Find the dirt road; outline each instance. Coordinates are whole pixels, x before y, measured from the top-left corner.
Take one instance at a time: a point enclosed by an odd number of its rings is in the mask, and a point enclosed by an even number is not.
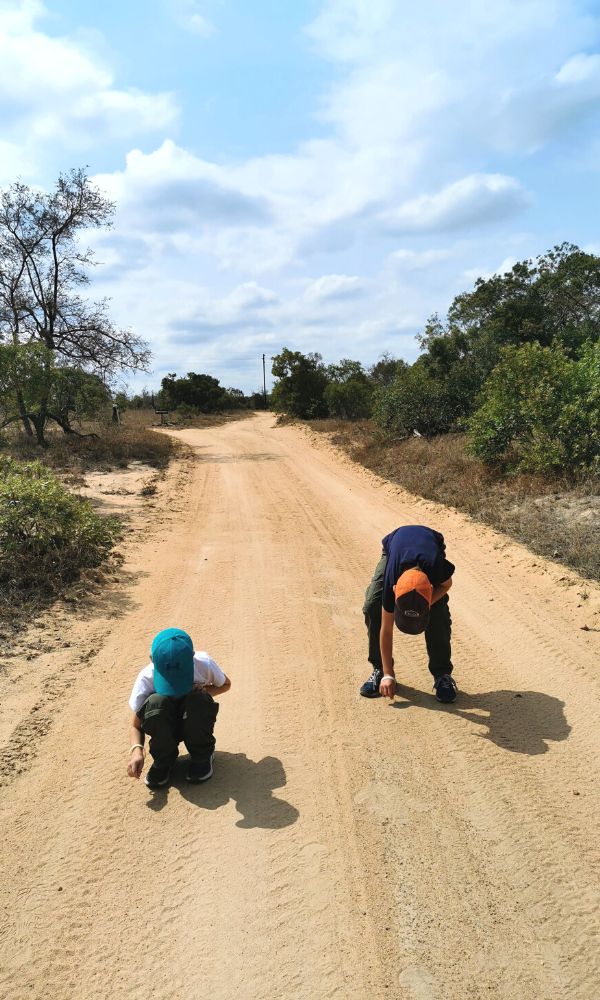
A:
[[[600,677],[600,591],[456,513],[410,497],[312,443],[302,430],[275,427],[270,414],[215,429],[180,432],[195,456],[169,473],[150,509],[155,522],[128,548],[123,584],[94,612],[56,619],[48,650],[39,634],[39,657],[10,659],[0,680],[2,763],[2,920],[0,996],[55,1000],[297,1000],[405,998],[409,1000],[554,1000],[600,996],[600,860],[598,776]],[[361,601],[384,535],[399,523],[429,523],[443,531],[457,571],[452,595],[455,673],[462,693],[455,706],[439,706],[432,697],[422,640],[396,637],[396,664],[401,686],[395,704],[359,699],[357,688],[367,675]],[[233,690],[221,699],[214,778],[205,786],[187,787],[181,772],[168,792],[154,793],[126,778],[128,693],[155,631],[174,624],[187,629],[233,678]]]

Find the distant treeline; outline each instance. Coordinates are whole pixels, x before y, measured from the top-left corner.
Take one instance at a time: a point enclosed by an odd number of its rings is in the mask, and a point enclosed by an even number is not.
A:
[[[239,388],[221,386],[218,379],[208,374],[190,372],[185,376],[177,377],[176,373],[169,374],[161,381],[161,389],[155,393],[145,389],[136,394],[116,393],[115,402],[123,411],[128,408],[166,410],[174,412],[183,417],[205,414],[211,414],[239,409],[265,409],[268,405],[268,400],[260,390],[246,396]]]
[[[345,359],[336,365],[325,365],[320,355],[284,350],[274,358],[272,371],[277,380],[271,395],[272,409],[305,419],[328,417],[347,419],[372,418],[386,440],[399,440],[416,433],[428,437],[458,431],[468,432],[470,451],[487,463],[500,463],[508,469],[543,473],[561,471],[598,474],[600,466],[600,258],[566,243],[538,258],[517,263],[509,273],[477,280],[473,290],[456,296],[445,319],[433,314],[419,338],[422,353],[413,365],[386,355],[367,371],[359,362]]]

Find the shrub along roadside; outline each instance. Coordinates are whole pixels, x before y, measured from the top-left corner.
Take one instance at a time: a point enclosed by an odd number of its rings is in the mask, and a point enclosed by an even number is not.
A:
[[[100,566],[120,536],[120,524],[115,518],[100,518],[88,501],[81,500],[69,492],[52,472],[38,462],[23,465],[10,459],[0,459],[0,588],[23,598],[35,597],[50,600],[59,595],[66,584],[76,579],[84,569]]]
[[[342,421],[323,420],[309,423],[313,430],[327,433],[333,444],[341,448],[355,461],[415,494],[456,508],[524,543],[535,552],[549,558],[554,558],[592,579],[600,579],[600,483],[594,475],[582,476],[577,480],[557,476],[517,474],[508,476],[501,466],[487,466],[468,452],[466,436],[461,434],[447,434],[429,439],[416,437],[390,444],[377,434],[371,422],[348,424]]]
[[[572,359],[563,351],[540,346],[537,342],[503,349],[500,361],[490,374],[478,399],[478,406],[469,422],[470,448],[477,457],[490,464],[499,463],[523,471],[545,474],[568,470],[571,475],[600,473],[600,343],[583,345],[580,357]]]
[[[96,437],[76,437],[58,432],[48,433],[47,438],[47,447],[43,450],[23,434],[6,435],[0,439],[0,456],[4,453],[15,459],[27,462],[38,461],[51,468],[83,473],[87,470],[126,467],[132,461],[142,462],[158,469],[165,469],[177,448],[177,441],[165,434],[158,433],[145,425],[154,419],[154,414],[136,414],[132,419],[127,415],[122,426],[107,424],[86,426],[86,430],[98,431]]]

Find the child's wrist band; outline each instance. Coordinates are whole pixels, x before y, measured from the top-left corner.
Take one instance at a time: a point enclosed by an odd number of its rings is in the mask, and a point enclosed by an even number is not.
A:
[[[130,754],[133,750],[134,749],[138,748],[142,749],[143,752],[144,750],[144,745],[137,743],[139,744],[135,744],[130,747]]]

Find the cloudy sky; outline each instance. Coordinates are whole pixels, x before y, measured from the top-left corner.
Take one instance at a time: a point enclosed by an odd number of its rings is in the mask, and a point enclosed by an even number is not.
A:
[[[418,354],[415,336],[433,311],[445,312],[453,297],[476,280],[566,240],[600,252],[598,224],[600,161],[600,0],[331,0],[49,0],[0,0],[0,186],[18,178],[50,187],[59,171],[82,164],[118,204],[114,230],[93,237],[99,265],[94,273],[94,294],[111,296],[113,318],[148,339],[154,352],[154,372],[128,380],[131,386],[157,385],[165,372],[207,371],[227,385],[252,391],[262,383],[262,353],[269,357],[284,347],[322,353],[327,362],[348,356],[369,365],[385,351],[410,360]]]

